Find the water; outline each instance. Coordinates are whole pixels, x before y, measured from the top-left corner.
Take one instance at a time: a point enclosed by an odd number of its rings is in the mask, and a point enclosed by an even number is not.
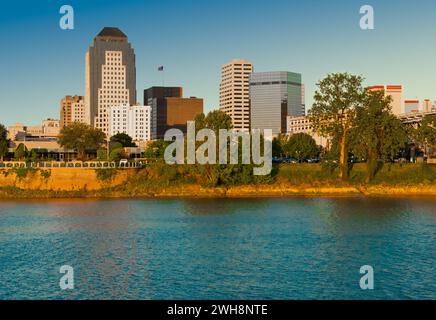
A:
[[[436,201],[429,199],[375,199],[353,198],[320,199],[312,198],[292,198],[288,199],[204,200],[110,200],[98,201],[72,200],[41,202],[22,201],[16,202],[0,202],[0,299],[417,299],[436,299],[435,253]],[[59,289],[59,267],[70,264],[74,269],[75,289],[64,291]],[[371,291],[361,291],[359,268],[364,265],[372,265],[375,272],[375,288]]]

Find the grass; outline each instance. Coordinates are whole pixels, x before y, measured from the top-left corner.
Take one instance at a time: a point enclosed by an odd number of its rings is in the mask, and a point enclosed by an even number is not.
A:
[[[277,184],[287,186],[306,188],[316,187],[343,187],[352,186],[359,187],[372,186],[405,187],[434,186],[436,182],[436,165],[414,164],[385,164],[369,184],[365,184],[366,172],[366,164],[355,164],[350,171],[350,179],[346,182],[339,180],[337,169],[332,171],[327,170],[320,164],[287,164],[276,167],[273,185]],[[118,186],[111,186],[110,182],[116,173],[112,170],[104,171],[98,169],[98,178],[108,182],[108,187],[102,190],[90,192],[84,189],[70,192],[60,191],[23,190],[15,187],[0,187],[0,198],[40,198],[87,197],[103,197],[124,196],[129,197],[153,195],[162,191],[180,188],[189,185],[207,187],[196,180],[191,170],[186,166],[163,166],[152,166],[139,170],[124,183]],[[251,186],[255,184],[250,183],[245,185]],[[212,193],[214,188],[210,188]]]

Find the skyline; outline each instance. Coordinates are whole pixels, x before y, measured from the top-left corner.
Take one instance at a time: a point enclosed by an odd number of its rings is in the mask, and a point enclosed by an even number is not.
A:
[[[118,27],[125,32],[136,53],[137,99],[141,104],[141,92],[148,87],[162,85],[162,79],[157,66],[165,65],[165,86],[183,86],[185,95],[204,98],[205,112],[219,108],[219,87],[221,66],[233,59],[242,58],[253,62],[255,72],[276,71],[301,72],[306,89],[306,106],[310,109],[316,82],[329,73],[345,71],[365,76],[365,85],[390,84],[404,85],[404,99],[436,99],[436,81],[432,77],[436,70],[433,54],[436,48],[432,35],[432,12],[436,12],[436,2],[425,0],[409,8],[406,1],[372,1],[375,11],[375,30],[362,31],[359,27],[361,1],[342,1],[332,4],[314,0],[301,3],[294,1],[240,1],[232,5],[226,0],[216,3],[206,3],[199,1],[186,1],[182,4],[169,0],[158,3],[144,3],[130,0],[127,5],[120,1],[98,1],[91,3],[81,1],[69,1],[75,11],[75,30],[63,31],[58,26],[60,16],[59,9],[64,3],[57,1],[44,1],[36,6],[29,4],[30,11],[22,10],[27,5],[11,3],[4,4],[0,17],[0,33],[10,49],[0,52],[2,68],[0,83],[3,107],[0,122],[9,125],[19,122],[36,125],[45,118],[59,118],[59,102],[66,95],[85,95],[85,53],[97,33],[105,26]],[[409,23],[411,28],[404,28],[404,23]],[[264,44],[259,51],[258,44]]]

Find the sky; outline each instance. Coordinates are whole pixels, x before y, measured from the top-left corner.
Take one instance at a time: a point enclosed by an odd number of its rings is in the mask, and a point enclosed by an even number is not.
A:
[[[301,73],[306,87],[306,106],[311,106],[317,82],[329,73],[344,71],[364,76],[366,85],[385,84],[403,84],[406,99],[436,99],[436,0],[411,1],[407,0],[303,0],[162,0],[156,1],[140,0],[45,0],[33,1],[2,1],[0,13],[0,123],[10,125],[19,122],[34,126],[46,118],[59,118],[59,100],[66,95],[85,95],[85,53],[97,33],[105,26],[118,27],[126,34],[135,50],[136,58],[138,102],[143,102],[143,89],[156,85],[162,85],[162,75],[156,67],[165,65],[164,80],[165,86],[183,86],[185,95],[204,98],[206,112],[219,107],[220,66],[235,58],[245,58],[253,63],[255,71],[289,71]],[[360,30],[360,7],[367,4],[372,5],[375,12],[375,30]],[[63,30],[59,27],[60,7],[66,3],[74,8],[74,30]]]

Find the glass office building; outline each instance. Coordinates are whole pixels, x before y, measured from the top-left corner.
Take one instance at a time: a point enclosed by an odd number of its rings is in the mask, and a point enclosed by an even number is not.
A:
[[[296,117],[304,115],[302,108],[302,77],[300,73],[284,72],[256,72],[251,74],[250,81],[250,111],[251,129],[271,129],[274,136],[282,133],[286,133],[286,117],[291,116]]]

